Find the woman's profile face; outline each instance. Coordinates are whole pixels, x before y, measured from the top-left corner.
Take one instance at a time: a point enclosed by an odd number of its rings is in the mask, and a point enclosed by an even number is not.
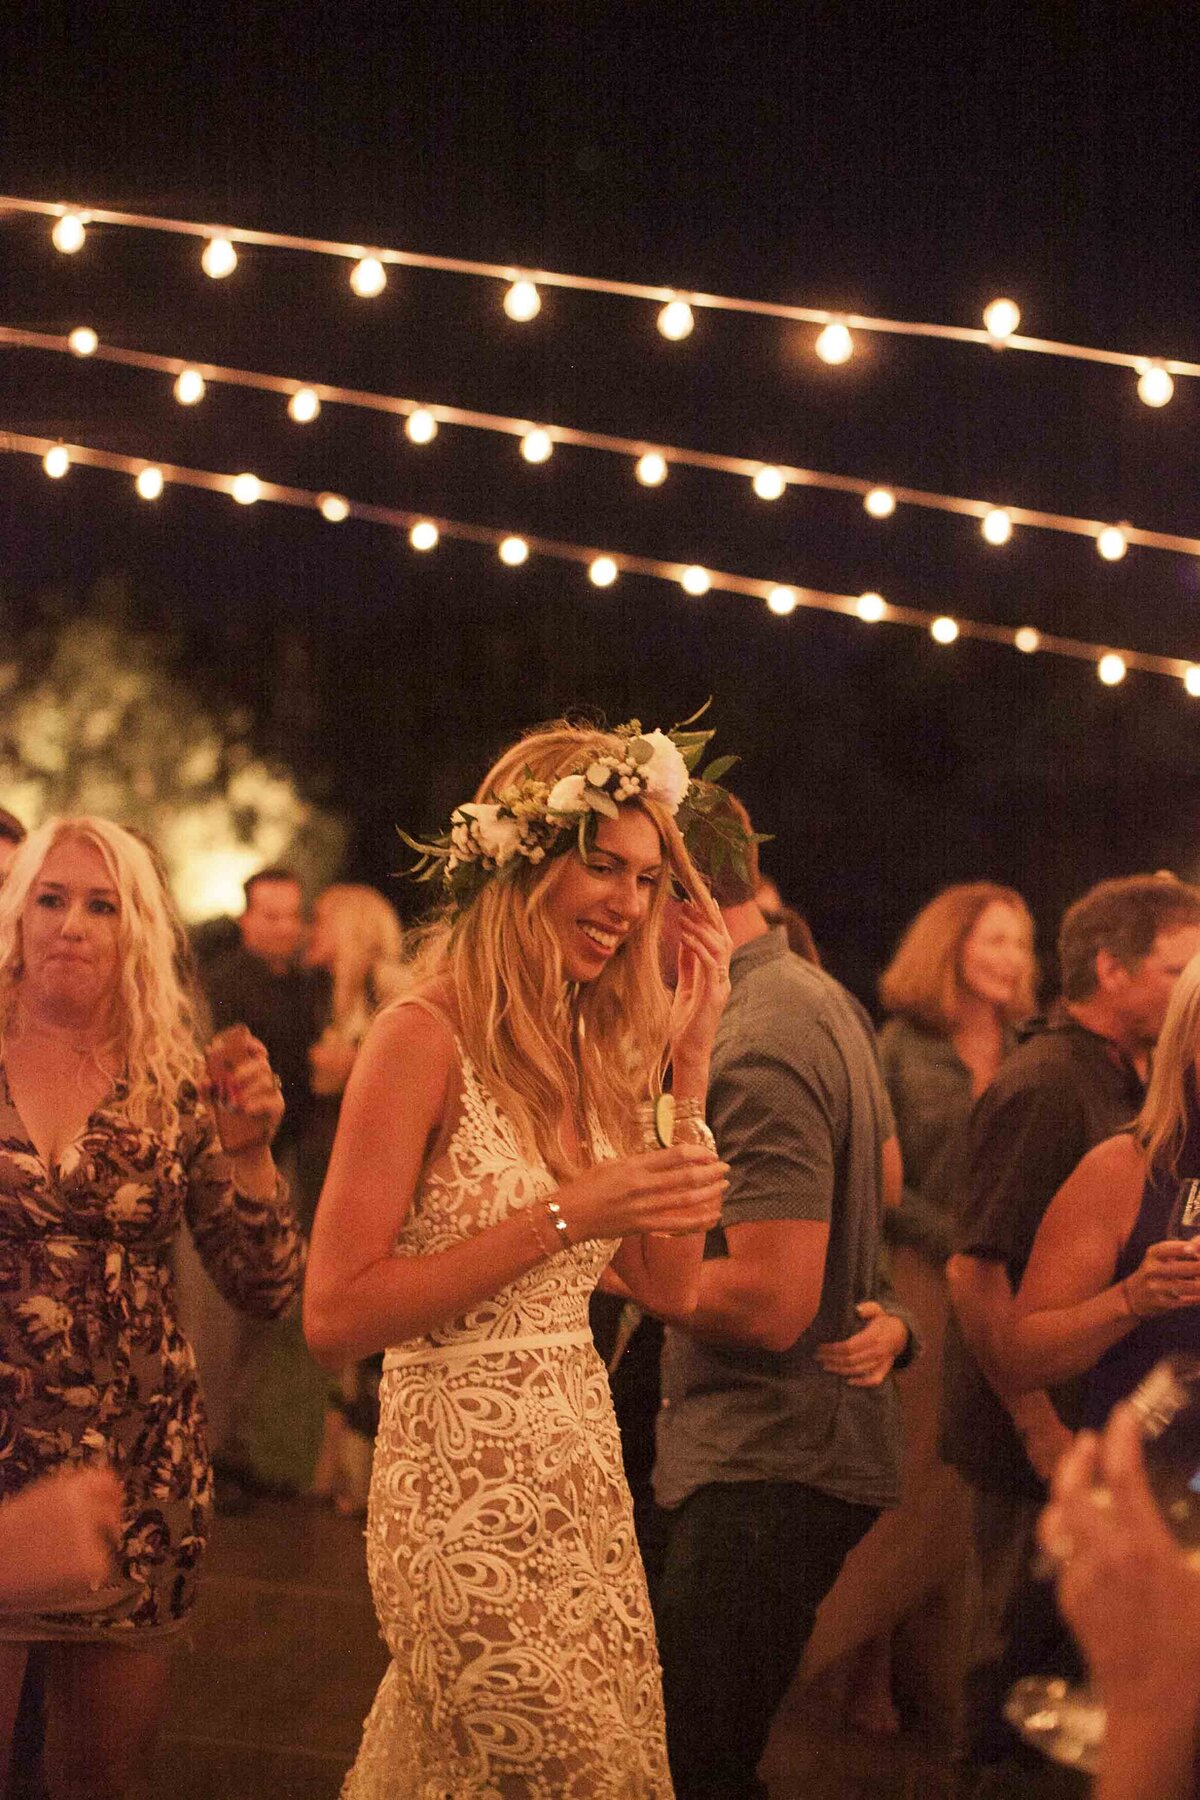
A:
[[[983,909],[964,941],[960,955],[960,980],[966,993],[998,1008],[1010,1007],[1029,968],[1032,955],[1027,922],[1012,907],[1000,901],[992,901]]]
[[[66,837],[51,846],[26,898],[21,919],[23,977],[22,990],[32,1000],[77,1014],[99,1009],[116,991],[119,965],[120,898],[99,849],[84,839]]]
[[[632,931],[645,920],[662,873],[663,851],[655,824],[638,806],[621,806],[616,819],[601,818],[586,859],[575,849],[565,854],[565,868],[546,905],[545,915],[559,942],[566,979],[577,983],[595,980],[620,950]]]

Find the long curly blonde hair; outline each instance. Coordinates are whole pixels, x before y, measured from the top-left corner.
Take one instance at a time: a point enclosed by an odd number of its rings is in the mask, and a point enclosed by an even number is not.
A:
[[[671,814],[661,804],[643,798],[631,802],[652,820],[663,848],[663,866],[646,915],[596,979],[573,988],[565,976],[559,943],[546,917],[547,904],[578,850],[574,847],[536,866],[517,859],[482,888],[456,921],[443,917],[424,929],[409,969],[409,989],[447,979],[454,993],[462,1047],[526,1147],[556,1173],[576,1173],[565,1160],[560,1131],[565,1117],[593,1118],[619,1154],[640,1149],[637,1106],[660,1087],[666,1058],[670,997],[659,964],[660,921],[673,880],[706,909],[712,905]],[[550,784],[602,754],[624,754],[623,740],[596,727],[558,720],[530,731],[500,757],[477,789],[475,800],[489,802],[526,774]]]
[[[124,828],[94,816],[53,818],[25,839],[0,890],[0,1051],[11,1031],[20,1006],[23,965],[22,916],[30,892],[50,851],[66,839],[91,845],[100,854],[119,900],[118,931],[119,973],[112,1003],[126,1089],[124,1108],[134,1125],[171,1131],[178,1123],[179,1088],[184,1081],[198,1081],[204,1071],[191,999],[179,977],[177,952],[185,934],[170,896],[145,845]]]

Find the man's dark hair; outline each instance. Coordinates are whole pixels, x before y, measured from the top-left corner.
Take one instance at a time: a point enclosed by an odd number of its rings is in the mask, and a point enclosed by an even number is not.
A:
[[[281,865],[267,867],[252,874],[244,883],[244,894],[247,907],[251,902],[253,889],[259,884],[269,882],[294,884],[300,886],[300,879],[294,870]]]
[[[706,879],[718,906],[733,906],[753,899],[761,881],[758,852],[759,835],[754,832],[746,807],[731,791],[714,783],[694,782],[695,798],[691,796],[685,834],[686,847],[700,874]]]
[[[19,819],[5,808],[0,807],[0,839],[18,845],[22,843],[27,835],[26,829]]]
[[[1062,919],[1058,940],[1063,999],[1082,1003],[1097,990],[1096,956],[1105,949],[1129,970],[1150,951],[1159,932],[1200,925],[1200,890],[1166,873],[1107,880],[1098,884],[1070,906]]]

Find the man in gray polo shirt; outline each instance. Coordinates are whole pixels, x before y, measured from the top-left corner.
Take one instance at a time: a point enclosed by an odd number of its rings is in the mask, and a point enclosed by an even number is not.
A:
[[[858,1004],[830,976],[789,951],[783,928],[769,929],[753,897],[757,879],[752,843],[744,872],[724,868],[712,884],[734,942],[732,992],[715,1041],[707,1115],[732,1175],[720,1226],[708,1243],[696,1313],[667,1325],[654,1483],[659,1504],[670,1511],[668,1544],[656,1601],[671,1763],[678,1800],[737,1800],[764,1793],[755,1773],[774,1713],[799,1661],[818,1609],[848,1554],[883,1509],[899,1501],[900,1431],[891,1367],[909,1349],[909,1331],[879,1265],[883,1151],[894,1130],[870,1035]],[[703,836],[695,846],[688,844],[706,874]],[[730,795],[739,831],[750,824]]]

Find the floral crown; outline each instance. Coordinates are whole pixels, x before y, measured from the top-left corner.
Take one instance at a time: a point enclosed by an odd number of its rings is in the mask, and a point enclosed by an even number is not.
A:
[[[738,759],[733,756],[718,758],[696,776],[692,775],[715,731],[689,729],[708,710],[709,701],[695,715],[667,731],[644,732],[636,719],[607,734],[621,741],[621,750],[586,756],[575,770],[548,784],[529,772],[500,792],[495,802],[468,802],[453,810],[448,833],[424,843],[399,830],[400,838],[420,859],[408,873],[416,880],[442,879],[453,907],[461,912],[492,877],[519,868],[523,862],[535,865],[576,845],[586,854],[600,817],[617,818],[620,804],[643,798],[659,803],[677,820],[686,843],[691,823],[707,814],[721,778]],[[761,841],[755,833],[748,839],[736,824],[721,833],[718,856],[723,852],[728,866],[743,865],[748,841]]]

